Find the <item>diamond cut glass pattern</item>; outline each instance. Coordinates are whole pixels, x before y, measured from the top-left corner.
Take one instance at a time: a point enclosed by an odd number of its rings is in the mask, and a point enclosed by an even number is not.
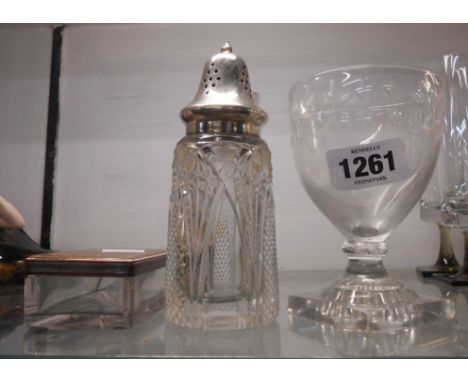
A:
[[[189,136],[180,141],[176,148],[173,166],[173,184],[170,204],[167,276],[166,280],[167,296],[167,316],[170,321],[183,326],[207,329],[234,329],[250,327],[273,320],[278,312],[278,300],[274,213],[274,207],[271,183],[271,162],[269,149],[261,138],[253,136],[246,138],[207,136],[203,138]]]

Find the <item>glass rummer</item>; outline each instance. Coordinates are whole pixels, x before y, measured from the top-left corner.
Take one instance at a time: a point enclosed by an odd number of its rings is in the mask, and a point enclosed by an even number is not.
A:
[[[453,304],[447,300],[418,296],[415,292],[389,276],[383,265],[383,258],[387,251],[385,240],[391,232],[405,217],[420,199],[432,175],[437,158],[443,127],[443,87],[440,77],[428,70],[401,66],[377,66],[365,65],[326,71],[298,82],[290,90],[289,104],[292,129],[292,145],[296,166],[305,190],[316,205],[346,238],[342,248],[348,257],[348,264],[344,275],[324,291],[318,298],[308,295],[289,297],[288,313],[302,315],[317,321],[355,330],[383,330],[454,317]]]
[[[435,187],[425,194],[421,203],[421,215],[423,220],[443,225],[447,229],[456,228],[463,232],[465,247],[465,253],[463,263],[460,268],[456,262],[451,272],[436,273],[434,277],[453,286],[468,286],[468,190],[467,186],[468,174],[468,133],[466,128],[468,120],[468,82],[467,71],[468,55],[451,53],[444,56],[444,76],[446,87],[445,95],[446,113],[444,120],[444,130],[442,147],[437,165]]]
[[[467,101],[467,88],[466,63],[467,57],[459,54],[448,54],[443,56],[443,74],[445,82],[445,110],[443,135],[439,157],[432,179],[420,202],[420,210],[422,221],[438,224],[440,235],[440,244],[439,255],[433,266],[417,267],[417,272],[424,277],[430,277],[434,274],[443,273],[443,274],[460,272],[460,266],[455,256],[452,244],[452,228],[463,226],[463,217],[460,222],[459,215],[463,216],[463,209],[461,201],[465,199],[466,143]]]

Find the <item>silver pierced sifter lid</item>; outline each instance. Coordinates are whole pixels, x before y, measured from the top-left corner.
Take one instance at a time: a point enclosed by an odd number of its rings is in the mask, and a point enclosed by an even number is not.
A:
[[[181,111],[181,118],[188,124],[206,121],[230,121],[243,123],[248,127],[247,131],[253,131],[267,120],[267,114],[255,104],[250,86],[248,71],[244,59],[232,53],[232,48],[227,40],[222,48],[220,53],[216,54],[205,64],[199,88],[193,101]]]

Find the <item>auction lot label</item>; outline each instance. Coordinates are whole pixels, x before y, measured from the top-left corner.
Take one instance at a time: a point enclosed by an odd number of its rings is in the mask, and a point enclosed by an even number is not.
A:
[[[395,182],[403,180],[409,177],[409,169],[406,154],[404,141],[400,137],[362,145],[343,148],[334,149],[327,151],[327,161],[332,185],[339,190],[352,190],[356,189],[376,186]]]

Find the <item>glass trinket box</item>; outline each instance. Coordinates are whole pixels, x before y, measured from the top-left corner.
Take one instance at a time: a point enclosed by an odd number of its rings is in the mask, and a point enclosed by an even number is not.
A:
[[[129,328],[140,318],[164,306],[164,276],[167,253],[163,250],[96,250],[66,252],[32,255],[25,260],[26,279],[24,292],[25,296],[24,317],[29,327],[56,329],[83,328]]]

